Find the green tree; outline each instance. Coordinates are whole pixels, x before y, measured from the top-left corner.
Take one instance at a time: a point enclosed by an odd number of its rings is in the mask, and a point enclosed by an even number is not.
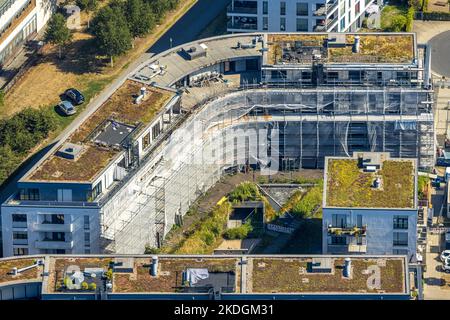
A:
[[[96,0],[76,0],[76,3],[79,8],[80,6],[80,9],[86,11],[88,16],[87,25],[88,29],[90,26],[90,15],[97,10],[98,5],[98,1]]]
[[[48,24],[48,27],[45,33],[45,41],[53,44],[58,46],[59,52],[59,58],[61,58],[61,51],[62,47],[68,44],[72,39],[72,34],[66,25],[66,21],[63,15],[59,13],[53,15]]]
[[[14,152],[13,151],[8,145],[4,146],[0,146],[0,184],[5,180],[7,179],[9,175],[13,173],[16,167],[20,162],[21,161],[21,157]]]
[[[110,57],[111,61],[111,65],[113,68],[113,58],[126,52],[131,48],[132,38],[127,22],[120,7],[116,6],[108,6],[101,9],[98,13],[93,22],[93,26],[92,30],[98,41],[98,45],[102,52]]]
[[[404,31],[406,26],[407,21],[406,17],[405,17],[401,15],[396,15],[392,20],[391,25],[389,29],[389,31],[398,32]]]
[[[129,29],[133,37],[140,37],[145,35],[151,31],[155,24],[155,19],[150,4],[143,2],[143,0],[127,0],[125,7],[125,15],[128,23]]]
[[[413,7],[410,7],[407,12],[406,19],[406,26],[405,28],[407,32],[411,32],[412,30],[414,17],[415,11]]]

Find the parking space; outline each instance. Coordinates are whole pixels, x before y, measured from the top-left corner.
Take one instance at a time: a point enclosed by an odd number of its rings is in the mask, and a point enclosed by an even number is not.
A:
[[[444,233],[429,233],[428,240],[426,257],[427,265],[427,269],[424,275],[424,298],[427,300],[450,300],[450,274],[444,272],[442,268],[442,263],[440,260],[440,254],[444,248]]]

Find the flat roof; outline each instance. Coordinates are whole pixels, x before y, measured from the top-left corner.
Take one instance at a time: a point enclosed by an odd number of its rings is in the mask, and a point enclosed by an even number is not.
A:
[[[415,56],[415,47],[414,34],[410,33],[347,33],[343,34],[329,33],[296,33],[294,34],[267,34],[267,59],[264,64],[271,65],[296,64],[309,64],[316,59],[328,64],[349,63],[355,64],[362,63],[380,63],[403,64],[411,64]],[[356,35],[359,36],[360,45],[358,53],[353,52],[353,47]]]
[[[18,282],[37,281],[42,280],[42,274],[44,270],[44,266],[40,265],[23,271],[14,276],[11,269],[16,268],[20,269],[34,265],[37,260],[43,260],[43,257],[26,257],[26,256],[22,258],[18,257],[9,258],[5,259],[0,259],[0,285],[6,284],[10,282]]]
[[[158,255],[157,276],[151,276],[152,255],[96,255],[83,256],[57,255],[44,257],[48,277],[44,283],[46,294],[71,292],[63,286],[66,275],[75,269],[87,274],[93,270],[107,272],[111,265],[120,258],[126,258],[128,262],[127,268],[116,268],[112,275],[113,287],[111,293],[138,293],[156,294],[166,293],[171,294],[192,292],[212,285],[227,287],[227,293],[266,294],[276,293],[285,294],[295,293],[314,294],[403,294],[409,293],[407,262],[405,256],[351,256],[350,271],[349,278],[344,275],[345,256],[317,255],[308,256],[302,255],[173,255]],[[195,284],[186,283],[185,272],[189,269],[206,269],[209,277]],[[5,271],[24,263],[22,259],[12,258],[1,259],[0,265],[5,265]],[[0,278],[0,282],[16,281],[12,274]],[[42,279],[41,270],[32,273],[33,279]],[[322,269],[316,265],[318,261],[322,263]],[[312,269],[312,263],[316,264]],[[26,261],[35,260],[31,258]]]
[[[105,102],[70,135],[66,141],[85,146],[83,153],[75,160],[62,158],[55,153],[51,154],[39,165],[32,171],[30,171],[26,179],[32,181],[59,181],[82,182],[91,182],[101,170],[105,168],[122,150],[121,144],[129,134],[138,132],[151,122],[154,118],[176,94],[170,91],[156,88],[134,81],[126,80]],[[142,88],[146,90],[146,96],[138,105],[134,100],[139,96]]]
[[[252,34],[250,35],[230,35],[208,39],[200,40],[182,45],[164,53],[151,60],[144,65],[135,73],[133,77],[145,83],[151,83],[155,82],[160,86],[167,87],[186,76],[205,67],[215,64],[222,61],[227,61],[234,58],[251,57],[256,56],[261,57],[262,42],[257,42],[254,48],[248,47],[242,48],[238,48],[238,41],[242,44],[250,44],[255,38],[260,36],[260,34]],[[201,44],[207,44],[206,56],[200,57],[193,60],[189,60],[180,52],[185,48],[189,48],[195,45]],[[158,66],[163,66],[163,73],[155,72],[155,68],[156,62]]]
[[[388,153],[360,153],[354,152],[353,158],[331,157],[326,158],[325,176],[324,207],[347,207],[370,208],[416,208],[416,164],[415,160],[409,159],[394,159],[390,158]],[[368,168],[364,169],[364,164],[369,157],[376,158],[375,163],[366,163]]]

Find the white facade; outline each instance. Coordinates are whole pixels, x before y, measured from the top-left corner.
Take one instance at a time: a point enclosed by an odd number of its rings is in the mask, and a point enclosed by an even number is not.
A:
[[[100,231],[99,212],[98,208],[80,207],[64,207],[50,206],[46,207],[18,206],[3,206],[1,214],[2,221],[3,251],[3,256],[8,256],[29,254],[82,253],[95,253],[99,252],[99,243]]]
[[[356,208],[323,208],[322,241],[323,253],[349,253],[375,255],[385,255],[398,254],[407,255],[410,260],[415,256],[417,244],[417,209],[378,209]],[[350,235],[335,236],[328,233],[329,226],[335,227],[352,229],[353,227],[366,228],[365,235],[357,237]]]
[[[232,0],[227,9],[228,22],[227,29],[230,32],[252,32],[256,31],[285,32],[313,31],[320,32],[356,32],[361,26],[365,11],[369,5],[373,4],[376,0],[287,0],[283,1],[277,0]]]
[[[45,25],[51,16],[55,6],[55,0],[0,0],[0,66],[12,57],[21,47],[26,41],[33,38]]]

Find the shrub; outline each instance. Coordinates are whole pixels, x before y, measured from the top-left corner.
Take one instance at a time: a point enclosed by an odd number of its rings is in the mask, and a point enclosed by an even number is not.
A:
[[[112,280],[113,274],[113,269],[111,268],[110,267],[106,273],[106,276],[108,280]]]
[[[5,95],[4,91],[0,89],[0,107],[3,107],[5,103],[4,101],[5,99]]]
[[[63,281],[64,285],[66,288],[70,288],[72,284],[72,282],[70,278],[71,277],[66,276]]]
[[[146,245],[145,248],[144,254],[156,254],[160,253],[161,250],[158,248],[152,247],[148,245]]]
[[[95,283],[90,283],[89,286],[89,290],[94,291],[95,291],[97,287]]]
[[[407,32],[408,32],[412,31],[414,16],[415,11],[413,7],[410,7],[408,10],[406,17],[406,24],[405,28]]]
[[[310,189],[301,199],[301,200],[294,204],[292,208],[292,213],[296,214],[303,218],[312,218],[313,210],[322,204],[323,182],[322,180],[318,185]]]
[[[84,290],[88,290],[89,286],[88,286],[87,282],[82,282],[81,285],[81,289]]]
[[[406,27],[407,19],[407,18],[401,15],[397,15],[399,16],[395,16],[392,20],[391,25],[389,29],[389,31],[398,32],[404,31]]]
[[[247,201],[253,201],[261,199],[261,195],[256,184],[255,184],[251,182],[241,182],[229,195],[229,200],[234,203],[238,202]]]
[[[240,240],[247,238],[248,234],[253,230],[253,228],[250,222],[251,221],[249,221],[239,227],[229,229],[225,231],[224,236],[224,237],[229,240],[242,239]]]

